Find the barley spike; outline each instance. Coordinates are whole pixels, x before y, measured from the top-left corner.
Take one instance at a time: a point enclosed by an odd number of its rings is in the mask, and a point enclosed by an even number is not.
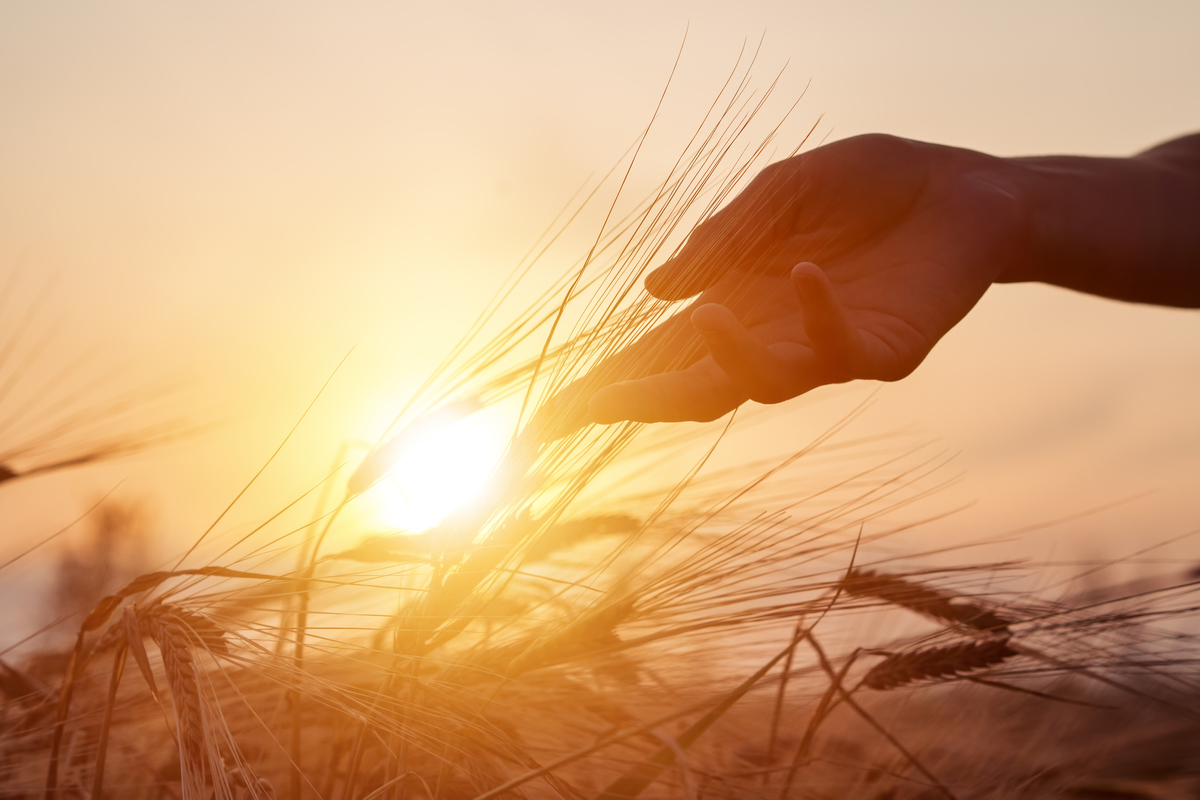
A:
[[[967,641],[948,646],[893,654],[872,668],[863,679],[863,685],[876,690],[887,690],[925,679],[946,678],[996,665],[1017,654],[1008,644],[1008,638],[977,641]]]

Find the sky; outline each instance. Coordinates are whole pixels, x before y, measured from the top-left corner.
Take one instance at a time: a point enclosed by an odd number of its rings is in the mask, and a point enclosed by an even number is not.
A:
[[[52,533],[113,488],[154,508],[166,556],[202,531],[262,465],[346,353],[354,350],[283,458],[225,521],[246,527],[323,474],[341,442],[374,438],[579,185],[617,160],[648,121],[683,44],[657,143],[642,161],[646,182],[669,165],[673,143],[706,107],[746,41],[762,44],[756,75],[765,81],[784,70],[776,97],[802,97],[786,133],[796,139],[812,124],[825,142],[876,131],[1007,155],[1063,153],[1126,155],[1199,127],[1200,6],[1193,2],[1005,2],[471,3],[145,2],[10,2],[0,5],[0,274],[16,275],[16,296],[27,305],[52,282],[45,317],[62,323],[38,368],[47,370],[96,347],[91,366],[118,388],[160,378],[177,386],[177,410],[213,428],[199,438],[133,459],[0,487],[0,506],[22,543]],[[1042,286],[996,286],[911,378],[894,385],[830,387],[782,416],[756,446],[791,445],[879,389],[860,431],[910,429],[954,452],[963,477],[944,501],[976,500],[974,507],[915,536],[908,546],[995,537],[1131,498],[1113,509],[1043,528],[1010,546],[1027,558],[1114,557],[1200,529],[1200,313],[1120,304]],[[1200,557],[1186,542],[1162,550],[1173,558]]]

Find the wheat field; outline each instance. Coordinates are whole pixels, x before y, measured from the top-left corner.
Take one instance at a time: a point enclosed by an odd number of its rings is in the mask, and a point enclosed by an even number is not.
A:
[[[747,134],[772,97],[741,62],[654,193],[632,201],[621,193],[643,138],[604,178],[575,199],[420,390],[405,400],[387,434],[359,461],[340,453],[322,484],[296,492],[280,509],[312,508],[310,520],[292,527],[274,518],[228,536],[220,518],[165,570],[115,555],[138,531],[136,510],[103,503],[93,513],[96,546],[61,568],[56,646],[19,646],[1,655],[0,797],[373,799],[380,798],[767,798],[1086,797],[1179,798],[1200,796],[1196,642],[1187,631],[1197,576],[1083,598],[1028,588],[1040,565],[1025,563],[924,564],[922,552],[897,557],[879,545],[921,522],[895,520],[903,508],[931,520],[944,512],[924,505],[949,480],[947,455],[922,443],[855,439],[859,409],[784,458],[709,472],[704,467],[724,437],[768,409],[685,430],[583,425],[585,397],[617,369],[650,369],[653,352],[631,365],[614,357],[676,309],[639,291],[642,276],[769,159],[809,144]],[[354,505],[388,479],[396,460],[441,418],[469,419],[490,409],[510,411],[509,436],[484,492],[425,530],[383,533],[360,527]],[[57,412],[60,426],[7,445],[3,478],[14,492],[32,475],[123,455],[182,434],[181,424],[129,425],[105,405]],[[591,248],[522,305],[513,304],[543,250],[586,206],[604,211]]]

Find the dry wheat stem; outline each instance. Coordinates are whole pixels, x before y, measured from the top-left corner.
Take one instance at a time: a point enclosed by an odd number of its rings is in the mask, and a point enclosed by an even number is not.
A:
[[[843,686],[837,672],[833,668],[824,651],[811,634],[805,637],[816,654],[821,665],[841,699],[903,755],[908,762],[950,800],[957,800],[956,796],[940,781],[892,734],[854,700],[851,694]]]
[[[126,658],[126,647],[121,645],[115,655],[111,674],[109,691],[105,705],[99,740],[97,747],[98,751],[97,756],[92,787],[91,796],[95,800],[103,800],[103,784],[108,743],[117,693],[124,669]]]

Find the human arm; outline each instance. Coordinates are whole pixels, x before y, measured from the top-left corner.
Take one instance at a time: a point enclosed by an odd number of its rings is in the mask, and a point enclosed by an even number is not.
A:
[[[1008,160],[1030,208],[1031,235],[1028,257],[1000,274],[999,282],[1038,281],[1120,300],[1190,308],[1200,307],[1200,133],[1163,143],[1130,158],[1040,157]]]

